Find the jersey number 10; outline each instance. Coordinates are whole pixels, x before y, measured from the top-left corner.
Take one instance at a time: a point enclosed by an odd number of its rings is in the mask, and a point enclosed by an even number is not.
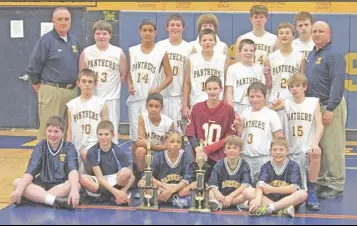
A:
[[[221,136],[221,126],[218,124],[204,123],[202,126],[203,129],[205,134],[205,138],[206,142],[205,145],[210,145],[214,143],[218,142]]]

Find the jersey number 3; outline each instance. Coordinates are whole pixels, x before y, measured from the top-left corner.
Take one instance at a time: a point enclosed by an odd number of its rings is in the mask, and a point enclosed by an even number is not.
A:
[[[205,145],[210,145],[214,143],[218,142],[221,136],[221,126],[218,124],[204,123],[202,126],[203,129],[205,134],[205,141],[206,139]]]

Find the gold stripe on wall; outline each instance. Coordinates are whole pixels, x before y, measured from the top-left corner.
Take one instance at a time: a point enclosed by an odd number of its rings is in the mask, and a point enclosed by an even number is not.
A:
[[[317,2],[97,2],[97,7],[88,7],[87,10],[129,10],[152,11],[162,10],[179,11],[247,11],[247,13],[254,4],[262,4],[267,6],[271,12],[293,12],[306,11],[318,13],[357,13],[357,2],[322,2]]]

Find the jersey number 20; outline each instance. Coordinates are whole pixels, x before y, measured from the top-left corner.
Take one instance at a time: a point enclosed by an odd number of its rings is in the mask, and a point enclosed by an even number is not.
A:
[[[210,145],[214,143],[218,142],[221,136],[221,127],[219,124],[215,124],[205,123],[202,125],[203,131],[204,129],[206,144],[204,145]]]

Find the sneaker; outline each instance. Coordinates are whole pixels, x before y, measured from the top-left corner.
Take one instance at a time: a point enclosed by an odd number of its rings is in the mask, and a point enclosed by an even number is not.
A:
[[[215,212],[221,210],[222,210],[222,204],[218,201],[214,199],[213,199],[209,201],[210,210],[213,212]]]
[[[295,212],[295,207],[292,205],[289,206],[279,211],[278,214],[279,216],[284,215],[286,215],[292,218],[294,218]]]
[[[339,196],[342,196],[343,195],[343,191],[338,191],[331,188],[326,188],[324,191],[319,194],[318,193],[319,198],[326,199],[333,199]]]
[[[264,204],[262,205],[256,209],[256,211],[250,213],[255,215],[258,216],[264,216],[271,215],[272,213],[272,211],[267,207],[269,206]]]
[[[66,197],[64,198],[56,198],[53,204],[54,207],[60,209],[74,209],[72,205],[73,204],[68,204],[68,198]]]
[[[307,207],[309,210],[318,211],[320,210],[320,204],[319,204],[317,196],[315,191],[308,191],[308,195],[306,203]]]
[[[239,211],[242,212],[241,208],[242,209],[249,209],[248,202],[249,201],[245,201],[245,202],[238,204],[236,206]]]
[[[172,201],[172,205],[175,207],[183,208],[186,207],[190,207],[191,203],[191,196],[186,197],[182,197],[182,198],[177,195],[174,195]]]

